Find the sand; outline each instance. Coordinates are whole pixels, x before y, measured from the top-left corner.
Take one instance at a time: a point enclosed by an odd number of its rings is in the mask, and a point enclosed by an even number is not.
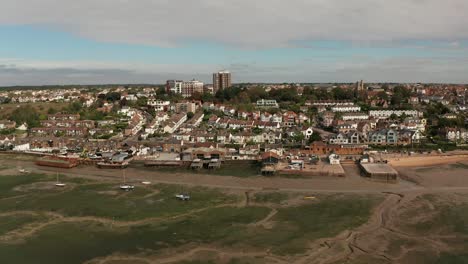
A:
[[[430,166],[460,162],[468,162],[468,155],[427,155],[425,156],[416,156],[396,157],[387,159],[392,166],[399,167],[415,167]]]

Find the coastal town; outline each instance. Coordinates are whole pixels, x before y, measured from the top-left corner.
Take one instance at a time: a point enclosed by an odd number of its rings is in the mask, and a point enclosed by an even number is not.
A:
[[[468,140],[466,109],[467,85],[429,84],[366,83],[362,80],[355,83],[335,84],[253,84],[249,83],[233,84],[230,71],[221,71],[213,74],[212,85],[197,81],[168,80],[165,85],[118,85],[50,87],[8,87],[0,92],[1,109],[0,134],[0,146],[3,151],[40,156],[37,165],[70,168],[82,164],[108,168],[125,168],[137,162],[149,167],[176,167],[191,170],[216,170],[227,164],[256,164],[258,175],[346,176],[341,164],[358,164],[363,176],[390,182],[396,182],[398,173],[389,165],[387,156],[397,153],[401,156],[428,156],[465,148]]]

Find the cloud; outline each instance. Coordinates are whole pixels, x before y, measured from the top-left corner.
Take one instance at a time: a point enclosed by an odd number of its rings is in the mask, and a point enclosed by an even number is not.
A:
[[[368,82],[431,82],[468,83],[468,56],[450,57],[436,56],[428,58],[412,57],[395,57],[379,59],[366,56],[355,56],[337,61],[322,62],[318,63],[307,61],[278,66],[267,64],[252,63],[232,64],[223,67],[231,70],[234,82],[351,82],[362,79]],[[188,80],[195,78],[211,84],[210,69],[214,69],[214,65],[156,64],[141,64],[137,67],[133,64],[106,62],[80,61],[33,61],[21,59],[0,59],[0,86],[21,85],[70,84],[126,84],[135,83],[162,84],[168,79],[177,79]],[[195,74],[197,68],[203,74]]]
[[[437,39],[454,41],[468,38],[468,1],[464,0],[326,0],[239,0],[235,1],[209,0],[71,0],[3,0],[0,12],[0,24],[28,24],[45,26],[62,30],[99,41],[164,46],[182,45],[192,41],[208,41],[229,44],[237,47],[256,48],[289,46],[296,41],[315,40],[383,41],[407,39]]]
[[[194,74],[195,69],[210,67],[205,65],[188,65],[180,64],[176,65],[160,64],[141,64],[88,61],[42,61],[19,59],[0,59],[0,86],[23,85],[38,85],[57,84],[61,85],[70,84],[106,84],[141,83],[162,84],[168,79],[181,79],[188,80],[194,78],[198,78],[209,81],[209,74]]]

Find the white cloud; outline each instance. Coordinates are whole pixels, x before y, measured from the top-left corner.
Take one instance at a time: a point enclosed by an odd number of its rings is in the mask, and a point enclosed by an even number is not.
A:
[[[239,0],[233,1],[209,0],[38,0],[1,0],[0,24],[26,24],[43,25],[64,30],[89,38],[101,41],[144,44],[164,46],[183,45],[186,41],[205,40],[231,44],[240,47],[268,47],[285,46],[296,40],[313,40],[322,39],[363,41],[413,39],[430,39],[455,40],[468,38],[468,1],[464,0],[300,0]]]

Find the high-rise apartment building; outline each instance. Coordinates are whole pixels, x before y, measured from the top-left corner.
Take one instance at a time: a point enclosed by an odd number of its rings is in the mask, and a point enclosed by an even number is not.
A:
[[[203,91],[204,83],[196,80],[189,81],[173,80],[168,80],[166,83],[166,89],[167,93],[180,94],[185,98],[191,97],[195,92],[199,93],[203,93]]]
[[[204,83],[196,80],[190,80],[192,81],[184,82],[183,81],[182,88],[182,95],[185,99],[186,98],[190,97],[195,93],[203,94],[203,91]]]
[[[227,88],[231,86],[231,73],[228,71],[219,71],[221,72],[215,73],[213,75],[213,88],[214,92],[216,92],[221,89]]]
[[[181,94],[182,92],[182,87],[183,81],[181,80],[168,80],[166,83],[166,89],[167,93]]]

